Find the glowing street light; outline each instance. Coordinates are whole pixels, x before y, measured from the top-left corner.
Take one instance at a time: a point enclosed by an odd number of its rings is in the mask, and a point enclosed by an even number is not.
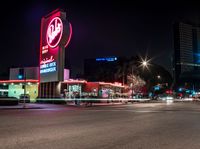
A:
[[[148,70],[148,66],[151,64],[149,64],[150,58],[148,61],[147,58],[143,59],[141,57],[141,65],[140,66],[144,67],[142,68],[147,68]]]
[[[156,77],[159,79],[161,79],[161,76],[159,75]]]
[[[142,64],[142,65],[146,67],[147,65],[147,61],[143,61]]]

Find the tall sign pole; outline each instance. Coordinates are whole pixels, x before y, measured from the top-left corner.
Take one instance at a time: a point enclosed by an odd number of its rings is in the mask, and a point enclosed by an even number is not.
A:
[[[39,73],[40,79],[40,96],[50,97],[52,96],[54,97],[59,96],[60,84],[64,79],[64,75],[65,49],[67,45],[68,45],[71,38],[72,32],[72,28],[71,24],[67,21],[65,12],[59,9],[58,9],[43,17],[41,21],[41,25],[40,56],[40,71],[39,69],[40,75]]]

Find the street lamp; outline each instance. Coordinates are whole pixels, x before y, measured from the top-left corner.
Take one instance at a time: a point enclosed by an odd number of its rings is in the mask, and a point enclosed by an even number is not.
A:
[[[161,79],[161,76],[159,75],[156,76],[158,77],[156,78]]]
[[[157,77],[157,80],[158,84],[161,83],[161,76],[159,75],[155,76]]]
[[[25,68],[23,68],[24,70],[24,75],[23,73],[24,77],[24,82],[23,86],[24,90],[24,99],[23,108],[26,108],[26,73]]]
[[[145,68],[147,65],[147,61],[143,61],[142,64]]]
[[[151,64],[149,64],[150,58],[148,61],[145,57],[145,59],[142,59],[140,67],[141,65],[143,68],[147,68],[148,70],[148,66]]]
[[[24,88],[24,95],[22,96],[24,99],[23,108],[26,108],[26,100],[25,102],[26,98],[25,100],[26,96],[26,73],[25,68],[20,68],[18,74],[18,78],[19,80],[23,80],[23,84],[20,83],[20,85],[22,85],[23,90]]]

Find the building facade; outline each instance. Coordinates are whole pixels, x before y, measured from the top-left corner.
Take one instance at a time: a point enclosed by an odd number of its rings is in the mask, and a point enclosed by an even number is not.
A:
[[[31,101],[35,101],[35,100],[38,96],[38,89],[39,83],[38,79],[39,71],[38,67],[26,67],[22,68],[11,68],[10,71],[9,76],[9,80],[0,80],[0,96],[7,97],[14,97],[18,99],[20,99],[21,95],[23,95],[25,94],[29,96]],[[22,72],[24,73],[21,73]]]
[[[117,81],[115,79],[115,74],[118,68],[117,67],[119,66],[120,58],[116,57],[98,57],[100,58],[95,58],[85,59],[84,62],[84,78],[89,81],[100,81],[113,82]]]

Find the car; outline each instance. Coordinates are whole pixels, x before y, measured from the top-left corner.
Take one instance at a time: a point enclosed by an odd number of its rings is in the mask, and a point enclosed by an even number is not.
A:
[[[22,103],[24,103],[24,99],[26,103],[30,103],[30,95],[28,94],[21,94],[19,98],[19,102]]]
[[[18,105],[18,99],[14,97],[0,97],[0,106],[5,106]]]
[[[173,100],[175,98],[171,95],[167,94],[161,94],[156,98],[159,100],[165,101],[169,100]]]

